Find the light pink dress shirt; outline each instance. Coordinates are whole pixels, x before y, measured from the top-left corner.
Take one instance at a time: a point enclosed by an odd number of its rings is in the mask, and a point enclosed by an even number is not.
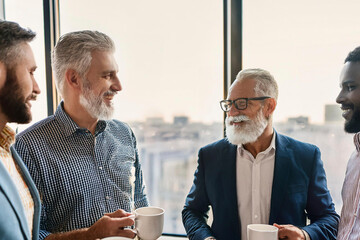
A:
[[[356,149],[351,156],[348,163],[344,182],[342,190],[343,207],[342,208],[338,234],[337,239],[340,240],[359,240],[360,238],[359,200],[360,198],[360,149],[360,133],[356,133],[354,137],[354,141]]]

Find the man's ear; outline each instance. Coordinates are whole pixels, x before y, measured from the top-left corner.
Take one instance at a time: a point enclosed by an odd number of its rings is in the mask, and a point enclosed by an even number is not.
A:
[[[266,101],[265,106],[265,115],[268,119],[269,116],[271,116],[275,109],[277,104],[277,102],[274,98],[270,98],[265,100]]]
[[[0,89],[2,89],[6,81],[6,77],[7,73],[5,62],[4,64],[1,60],[0,63]]]
[[[73,69],[68,69],[65,74],[65,80],[67,85],[71,88],[77,89],[81,90],[81,79],[78,73]]]

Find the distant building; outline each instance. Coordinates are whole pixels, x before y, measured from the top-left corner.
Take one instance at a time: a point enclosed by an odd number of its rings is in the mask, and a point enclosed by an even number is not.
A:
[[[164,119],[161,117],[150,117],[146,119],[146,124],[149,126],[159,127],[164,124]]]
[[[288,118],[288,123],[291,124],[304,125],[302,126],[307,125],[309,124],[309,118],[304,116],[297,116],[299,117],[294,117]]]
[[[188,124],[189,120],[190,119],[186,116],[175,116],[174,119],[173,124],[174,122],[174,125],[180,126],[184,126]]]

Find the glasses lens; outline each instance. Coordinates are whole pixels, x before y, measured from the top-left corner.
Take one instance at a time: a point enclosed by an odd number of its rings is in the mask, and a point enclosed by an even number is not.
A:
[[[230,110],[231,105],[231,101],[226,100],[222,100],[220,103],[222,110],[226,112]]]
[[[241,110],[246,109],[247,103],[246,99],[239,99],[234,102],[234,103],[237,109]]]

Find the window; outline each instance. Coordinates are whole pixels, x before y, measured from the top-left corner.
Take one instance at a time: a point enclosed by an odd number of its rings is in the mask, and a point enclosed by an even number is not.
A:
[[[23,27],[28,28],[37,33],[36,37],[30,44],[34,53],[35,59],[38,67],[35,73],[35,77],[41,91],[40,95],[38,96],[37,101],[32,102],[32,114],[33,118],[32,123],[27,124],[23,125],[17,124],[11,124],[11,126],[19,132],[25,129],[34,123],[46,117],[47,117],[47,99],[46,88],[45,65],[44,38],[43,13],[43,1],[41,0],[24,1],[18,0],[4,0],[5,10],[5,19],[9,21],[14,21],[18,23]]]
[[[353,135],[344,133],[341,111],[335,100],[339,92],[339,77],[345,56],[359,44],[360,30],[356,27],[360,22],[357,16],[357,10],[360,6],[360,1],[349,1],[341,3],[323,0],[315,1],[293,1],[279,0],[273,1],[255,0],[243,0],[243,58],[244,68],[255,67],[260,67],[268,70],[273,74],[279,85],[279,94],[278,105],[274,115],[275,128],[280,132],[300,140],[315,144],[320,148],[327,176],[328,185],[338,213],[340,213],[342,203],[340,194],[347,161],[354,148],[352,141]]]
[[[150,203],[155,206],[162,207],[166,209],[164,232],[182,234],[184,230],[181,220],[181,211],[192,182],[197,163],[197,153],[200,147],[221,138],[223,133],[223,115],[218,102],[223,98],[223,16],[222,1],[214,0],[161,0],[143,1],[113,0],[95,1],[83,0],[73,1],[61,0],[60,5],[60,35],[72,31],[89,29],[102,31],[112,37],[116,45],[116,56],[119,67],[119,75],[123,88],[115,101],[115,118],[130,124],[137,138],[139,151]],[[80,15],[78,9],[83,9]]]

